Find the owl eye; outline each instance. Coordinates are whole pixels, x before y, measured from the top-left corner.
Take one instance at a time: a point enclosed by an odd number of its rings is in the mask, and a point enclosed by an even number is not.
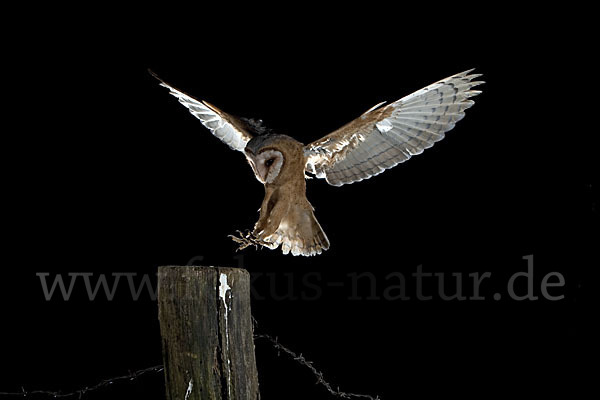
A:
[[[271,158],[265,161],[265,165],[266,167],[270,167],[273,163],[276,160],[273,158]]]

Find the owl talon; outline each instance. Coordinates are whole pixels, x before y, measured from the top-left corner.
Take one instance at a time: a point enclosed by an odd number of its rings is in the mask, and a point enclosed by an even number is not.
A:
[[[252,245],[257,249],[261,246],[262,247],[268,247],[269,243],[258,238],[252,231],[248,230],[244,233],[238,230],[236,231],[239,236],[229,235],[232,240],[241,245],[235,251],[240,251]]]
[[[240,236],[232,235],[228,235],[232,240],[240,245],[236,250],[236,251],[240,251],[248,247],[253,244],[251,240],[248,239],[249,235],[248,230],[246,234],[245,234],[239,230],[235,232]]]

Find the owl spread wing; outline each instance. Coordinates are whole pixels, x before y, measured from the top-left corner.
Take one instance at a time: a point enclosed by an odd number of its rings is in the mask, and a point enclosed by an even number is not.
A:
[[[194,98],[166,83],[151,71],[149,71],[160,83],[160,85],[168,89],[171,95],[175,96],[181,104],[188,108],[191,114],[198,118],[204,126],[212,132],[212,134],[218,138],[234,150],[243,152],[246,145],[253,137],[247,130],[242,122],[205,101]]]
[[[391,168],[430,147],[436,142],[444,138],[444,134],[455,126],[455,123],[464,117],[464,111],[475,103],[468,99],[481,91],[470,89],[484,82],[472,80],[481,74],[469,74],[474,70],[469,70],[446,78],[430,85],[388,105],[378,104],[353,121],[322,138],[305,146],[305,154],[307,158],[306,171],[326,180],[331,185],[339,186],[369,178]]]

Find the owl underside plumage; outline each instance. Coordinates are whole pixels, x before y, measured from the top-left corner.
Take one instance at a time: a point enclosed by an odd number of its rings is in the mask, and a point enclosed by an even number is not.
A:
[[[441,80],[390,104],[379,103],[349,123],[320,139],[305,145],[289,136],[274,133],[263,127],[260,121],[235,117],[206,102],[190,96],[166,83],[151,72],[173,95],[217,137],[233,149],[244,153],[257,178],[265,186],[265,197],[261,205],[259,218],[252,231],[231,236],[241,249],[252,245],[272,249],[280,247],[284,254],[311,256],[322,253],[330,247],[329,240],[315,217],[314,210],[306,196],[306,174],[325,179],[330,185],[339,186],[370,178],[422,152],[444,137],[464,115],[464,111],[475,103],[469,99],[481,92],[472,88],[482,83],[473,79],[480,76],[469,70]]]
[[[316,255],[329,248],[329,240],[314,215],[314,210],[305,195],[298,193],[294,190],[279,189],[266,189],[266,194],[260,209],[260,216],[252,231],[244,233],[239,232],[239,236],[229,235],[233,240],[240,244],[239,250],[252,245],[275,249],[280,246],[284,254],[292,253],[294,255]]]

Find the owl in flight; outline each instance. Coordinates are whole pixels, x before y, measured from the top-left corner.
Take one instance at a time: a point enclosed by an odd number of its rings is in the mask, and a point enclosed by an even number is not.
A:
[[[481,92],[472,88],[484,82],[472,80],[480,76],[469,70],[441,80],[389,104],[379,103],[354,120],[320,139],[305,145],[289,136],[268,131],[257,121],[232,116],[205,101],[193,97],[166,83],[149,71],[165,87],[214,135],[233,149],[243,153],[259,181],[264,184],[265,196],[260,209],[260,216],[252,231],[231,237],[242,249],[250,245],[262,246],[274,249],[280,246],[284,254],[311,256],[321,253],[330,247],[329,240],[315,217],[313,208],[306,197],[306,174],[325,179],[331,185],[337,186],[357,182],[374,176],[401,163],[431,147],[464,116],[464,111],[475,103],[469,99]]]

